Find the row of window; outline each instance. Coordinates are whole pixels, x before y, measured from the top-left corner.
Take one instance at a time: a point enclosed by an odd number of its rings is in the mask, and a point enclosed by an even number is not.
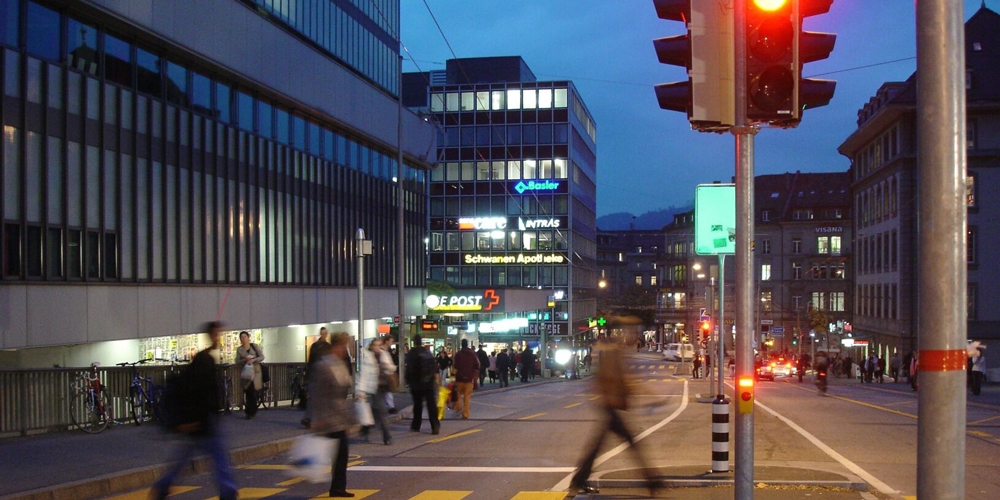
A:
[[[22,226],[18,224],[6,223],[3,229],[2,273],[4,277],[51,278],[81,279],[85,276],[89,279],[115,279],[118,275],[118,254],[117,233],[94,229],[65,229],[57,227],[44,228],[37,225]]]
[[[862,179],[888,162],[900,155],[900,127],[897,124],[881,135],[855,154],[854,162],[855,170],[855,179],[858,180]]]
[[[565,250],[569,248],[568,231],[558,231],[543,230],[541,231],[512,231],[506,234],[502,231],[486,232],[474,232],[470,231],[456,232],[444,232],[434,231],[430,232],[429,250],[433,252],[452,251],[542,251]]]
[[[811,263],[807,278],[814,280],[841,280],[846,279],[845,264],[842,262],[825,262],[821,263]],[[791,280],[803,280],[803,265],[799,262],[793,262],[791,265]],[[764,273],[763,266],[770,266],[766,264],[762,266],[762,274]],[[770,276],[770,268],[766,271]]]
[[[445,281],[453,285],[470,286],[488,286],[535,287],[568,286],[569,270],[568,266],[463,266],[432,266],[430,268],[430,280]]]
[[[444,147],[456,147],[489,146],[499,147],[542,144],[560,144],[564,145],[568,143],[568,124],[540,124],[489,125],[454,127],[445,127],[439,146]]]
[[[31,56],[26,60],[27,84],[23,91],[30,102],[45,103],[54,109],[63,109],[64,103],[73,112],[85,97],[88,118],[98,119],[100,93],[85,90],[97,84],[95,77],[164,101],[181,108],[315,155],[363,170],[388,179],[395,175],[395,153],[382,153],[343,136],[330,127],[296,114],[293,110],[276,105],[244,88],[240,88],[172,61],[162,55],[121,39],[33,2],[27,2],[27,27],[24,45],[28,53],[40,58],[65,63],[67,83],[63,82],[63,66],[43,63]],[[8,49],[5,59],[5,94],[14,97],[22,96],[20,78],[21,55]],[[0,11],[15,17],[5,19],[2,42],[18,47],[18,24],[10,22],[17,19],[18,0],[0,0]],[[129,90],[123,90],[120,104],[112,95],[104,103],[106,119],[116,124],[116,115],[130,113],[133,96]],[[423,172],[405,168],[404,177],[422,180]],[[66,19],[67,32],[75,36],[61,37],[60,18]],[[131,128],[132,118],[124,115],[120,124],[125,128]],[[140,127],[146,124],[141,114],[134,122]],[[68,88],[68,98],[62,98],[63,84]],[[142,113],[146,110],[140,105],[138,112]]]
[[[567,107],[567,98],[568,94],[566,88],[512,88],[504,90],[453,92],[430,92],[430,111],[435,112],[488,111],[535,109],[559,109]]]
[[[857,213],[861,215],[860,220],[862,228],[890,219],[898,217],[899,208],[899,184],[897,176],[892,176],[877,184],[868,188],[861,192],[856,194]]]
[[[898,299],[898,284],[861,284],[856,286],[856,300],[854,313],[858,315],[884,319],[900,319],[898,315],[899,310]]]
[[[843,246],[843,238],[840,236],[817,236],[815,240],[815,253],[822,255],[841,255]],[[801,237],[796,237],[791,239],[791,243],[790,254],[797,255],[803,253],[803,242]],[[768,255],[772,254],[772,249],[770,239],[761,239],[758,243],[762,255]]]
[[[554,158],[556,159],[530,159],[503,161],[453,162],[445,162],[431,172],[431,182],[452,181],[484,181],[503,180],[568,179],[568,163],[566,159]]]
[[[472,217],[488,216],[494,214],[522,215],[537,216],[568,215],[568,195],[508,196],[466,196],[432,197],[430,203],[431,229],[446,229],[446,225],[442,217],[457,217],[461,216]],[[435,193],[433,184],[431,193]]]
[[[792,210],[792,220],[796,221],[821,220],[839,220],[844,218],[843,210],[839,208],[833,208],[823,209],[819,211],[819,215],[816,214],[816,209],[808,208],[800,208]],[[772,215],[771,210],[766,209],[761,211],[760,222],[772,222]],[[776,198],[781,194],[776,192],[771,195]],[[799,192],[797,196],[803,196],[804,192]],[[815,195],[816,193],[810,193]]]
[[[858,276],[886,272],[893,272],[898,270],[898,230],[893,230],[879,233],[858,239],[855,259]]]

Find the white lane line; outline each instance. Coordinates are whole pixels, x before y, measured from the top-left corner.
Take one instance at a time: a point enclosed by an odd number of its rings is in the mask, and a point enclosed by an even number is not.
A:
[[[639,442],[664,426],[680,415],[686,408],[688,404],[688,381],[684,380],[683,395],[681,405],[670,415],[663,420],[641,433],[634,437],[634,441]],[[608,451],[596,459],[593,466],[595,468],[627,449],[629,445],[628,442],[623,442],[618,446]],[[564,491],[569,489],[572,479],[574,473],[571,473],[551,488],[549,491]],[[594,431],[597,432],[604,432],[603,428]],[[576,468],[571,468],[571,472],[576,472]]]
[[[755,404],[789,426],[839,463],[874,487],[880,492],[887,495],[894,496],[899,495],[899,491],[894,489],[863,469],[859,466],[835,451],[816,437],[789,419],[779,414],[759,401],[755,401]]]
[[[485,473],[489,472],[510,473],[556,473],[571,472],[576,469],[573,467],[461,467],[455,466],[451,467],[429,466],[356,466],[350,468],[349,471],[380,472],[474,472]]]

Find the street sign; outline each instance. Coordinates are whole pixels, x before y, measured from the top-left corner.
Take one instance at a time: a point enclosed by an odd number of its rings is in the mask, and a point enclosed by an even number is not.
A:
[[[702,314],[700,318],[700,321],[704,322],[712,320],[711,319],[711,317],[709,315],[703,314]]]
[[[707,309],[705,308],[700,308],[700,311],[699,316],[705,317],[704,316],[706,315],[707,311]]]
[[[783,334],[784,330],[783,326],[772,326],[770,330],[772,334]]]
[[[393,323],[398,325],[399,324],[401,323],[401,316],[399,315],[395,315],[393,318]]]
[[[763,325],[773,325],[773,320],[769,319],[764,319],[759,322]]]
[[[697,255],[728,255],[735,254],[736,239],[735,235],[736,221],[736,192],[734,184],[707,184],[697,186],[695,197],[695,250]]]

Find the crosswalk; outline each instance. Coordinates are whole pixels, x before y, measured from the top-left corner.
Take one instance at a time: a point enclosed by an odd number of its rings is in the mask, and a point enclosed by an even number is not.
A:
[[[238,497],[242,500],[253,500],[271,498],[287,498],[286,494],[290,488],[245,487],[238,490]],[[461,500],[475,492],[470,490],[423,490],[406,500]],[[171,489],[170,498],[217,500],[218,496],[203,496],[211,493],[212,488],[207,488],[183,486],[176,486]],[[567,498],[567,492],[533,491],[519,491],[509,500],[563,500]],[[104,500],[146,500],[150,498],[151,490],[147,488],[107,498]],[[354,494],[354,499],[363,499],[377,495],[381,491],[374,489],[348,489],[347,491]],[[317,496],[311,497],[312,500],[325,498],[329,498],[327,492]]]

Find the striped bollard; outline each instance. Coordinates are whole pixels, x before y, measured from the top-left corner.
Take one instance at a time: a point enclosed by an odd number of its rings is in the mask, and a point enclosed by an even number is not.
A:
[[[724,473],[729,472],[729,417],[730,413],[729,406],[730,401],[723,395],[719,395],[713,402],[712,427],[712,473]]]

